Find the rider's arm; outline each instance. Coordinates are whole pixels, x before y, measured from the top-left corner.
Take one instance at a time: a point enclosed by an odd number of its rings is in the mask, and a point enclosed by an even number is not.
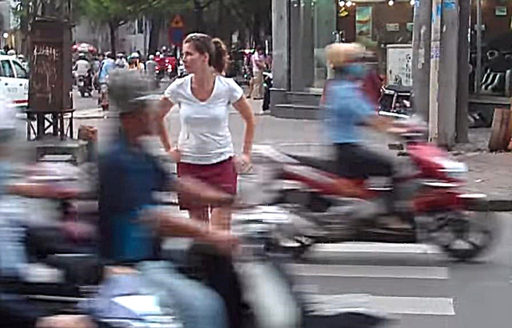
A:
[[[192,238],[198,241],[207,243],[215,247],[219,250],[229,254],[237,242],[237,239],[226,232],[217,230],[211,229],[206,225],[193,220],[174,217],[168,214],[165,210],[155,209],[150,209],[142,213],[142,219],[153,227],[160,236],[171,237],[175,237]]]
[[[372,128],[377,131],[386,133],[393,125],[393,121],[389,118],[380,116],[375,112],[375,107],[369,100],[364,93],[359,90],[356,90],[354,95],[356,96],[350,99],[352,111],[358,114],[362,123]]]
[[[234,196],[230,194],[220,191],[200,181],[190,177],[182,177],[173,182],[174,188],[181,193],[186,194],[187,198],[196,199],[199,204],[203,204],[226,205],[231,205],[234,201]]]
[[[35,198],[46,198],[63,199],[75,196],[73,192],[69,190],[55,188],[47,184],[25,183],[13,183],[6,186],[6,191],[10,194],[24,197]]]
[[[385,117],[379,116],[375,114],[365,120],[365,123],[370,126],[374,129],[380,132],[387,133],[392,127],[393,129],[393,123],[392,119]]]

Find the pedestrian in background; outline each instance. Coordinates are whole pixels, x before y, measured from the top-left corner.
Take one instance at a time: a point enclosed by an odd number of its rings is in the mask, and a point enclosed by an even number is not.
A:
[[[263,99],[263,73],[266,68],[266,60],[263,47],[257,46],[255,54],[252,57],[252,63],[254,83],[254,88],[253,92],[254,94],[253,99],[258,100]]]
[[[154,55],[150,55],[146,63],[146,73],[150,78],[156,88],[159,88],[159,80],[156,75],[156,70],[158,66],[158,64],[155,60],[155,56]]]
[[[227,51],[221,40],[212,38],[204,34],[194,33],[186,37],[183,47],[183,62],[189,75],[172,83],[166,91],[161,103],[162,107],[159,120],[160,136],[164,147],[178,164],[178,175],[182,177],[191,176],[229,194],[237,194],[237,172],[245,172],[251,168],[251,155],[255,124],[254,116],[241,88],[234,80],[222,76],[226,66]],[[198,207],[189,199],[180,194],[179,200],[181,209],[188,210],[191,218],[209,223],[215,228],[230,229],[231,209],[209,206]],[[235,157],[232,138],[228,125],[229,114],[231,105],[240,113],[246,124],[242,156]],[[164,119],[174,105],[178,105],[180,109],[181,131],[177,148],[173,148],[164,123]]]

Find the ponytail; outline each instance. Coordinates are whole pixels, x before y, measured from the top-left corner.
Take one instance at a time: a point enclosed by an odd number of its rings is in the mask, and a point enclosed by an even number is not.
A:
[[[218,38],[214,38],[212,41],[214,48],[213,56],[210,58],[211,65],[215,70],[218,74],[223,74],[227,66],[227,62],[228,52],[226,47],[224,43]]]

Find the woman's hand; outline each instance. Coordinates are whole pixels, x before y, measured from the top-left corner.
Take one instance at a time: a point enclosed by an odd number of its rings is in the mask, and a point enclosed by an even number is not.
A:
[[[168,153],[171,158],[175,163],[179,163],[181,160],[181,153],[178,148],[174,148],[169,151],[168,152]]]
[[[240,156],[235,157],[235,163],[236,169],[239,174],[243,174],[247,173],[251,171],[253,166],[252,164],[252,160],[250,155],[245,153]]]

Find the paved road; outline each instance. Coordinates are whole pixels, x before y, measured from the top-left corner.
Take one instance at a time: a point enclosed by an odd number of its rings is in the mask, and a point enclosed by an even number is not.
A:
[[[400,316],[400,321],[393,326],[403,328],[454,328],[509,327],[512,317],[509,307],[512,302],[511,274],[512,262],[512,214],[500,214],[503,226],[501,243],[484,260],[467,264],[455,263],[448,260],[434,248],[420,245],[379,245],[373,244],[335,245],[321,246],[313,251],[302,261],[294,263],[292,267],[300,284],[306,289],[325,295],[358,294],[371,294],[369,301],[376,307]],[[323,140],[322,126],[310,121],[276,119],[268,116],[258,116],[256,142],[262,144],[299,143],[317,143]],[[109,126],[114,121],[107,119],[81,119],[77,123],[95,125],[100,128],[100,138],[103,144],[107,144],[109,134]],[[242,144],[243,126],[239,115],[232,115],[230,124],[236,148],[240,149]],[[88,109],[96,107],[93,99],[78,99],[76,102],[78,113],[88,113]],[[168,121],[174,141],[179,130],[179,121],[177,115],[173,112]],[[375,143],[374,147],[382,151],[382,145]]]
[[[410,328],[447,328],[462,327],[466,328],[497,327],[508,327],[512,316],[508,308],[512,299],[511,290],[511,265],[512,257],[510,243],[512,223],[509,219],[503,218],[503,240],[497,248],[481,261],[468,264],[455,263],[448,260],[436,248],[420,245],[355,244],[351,245],[322,245],[310,253],[305,260],[293,265],[293,270],[298,276],[298,281],[317,293],[327,295],[356,294],[371,294],[370,303],[377,308],[399,316],[400,320],[391,327]]]

